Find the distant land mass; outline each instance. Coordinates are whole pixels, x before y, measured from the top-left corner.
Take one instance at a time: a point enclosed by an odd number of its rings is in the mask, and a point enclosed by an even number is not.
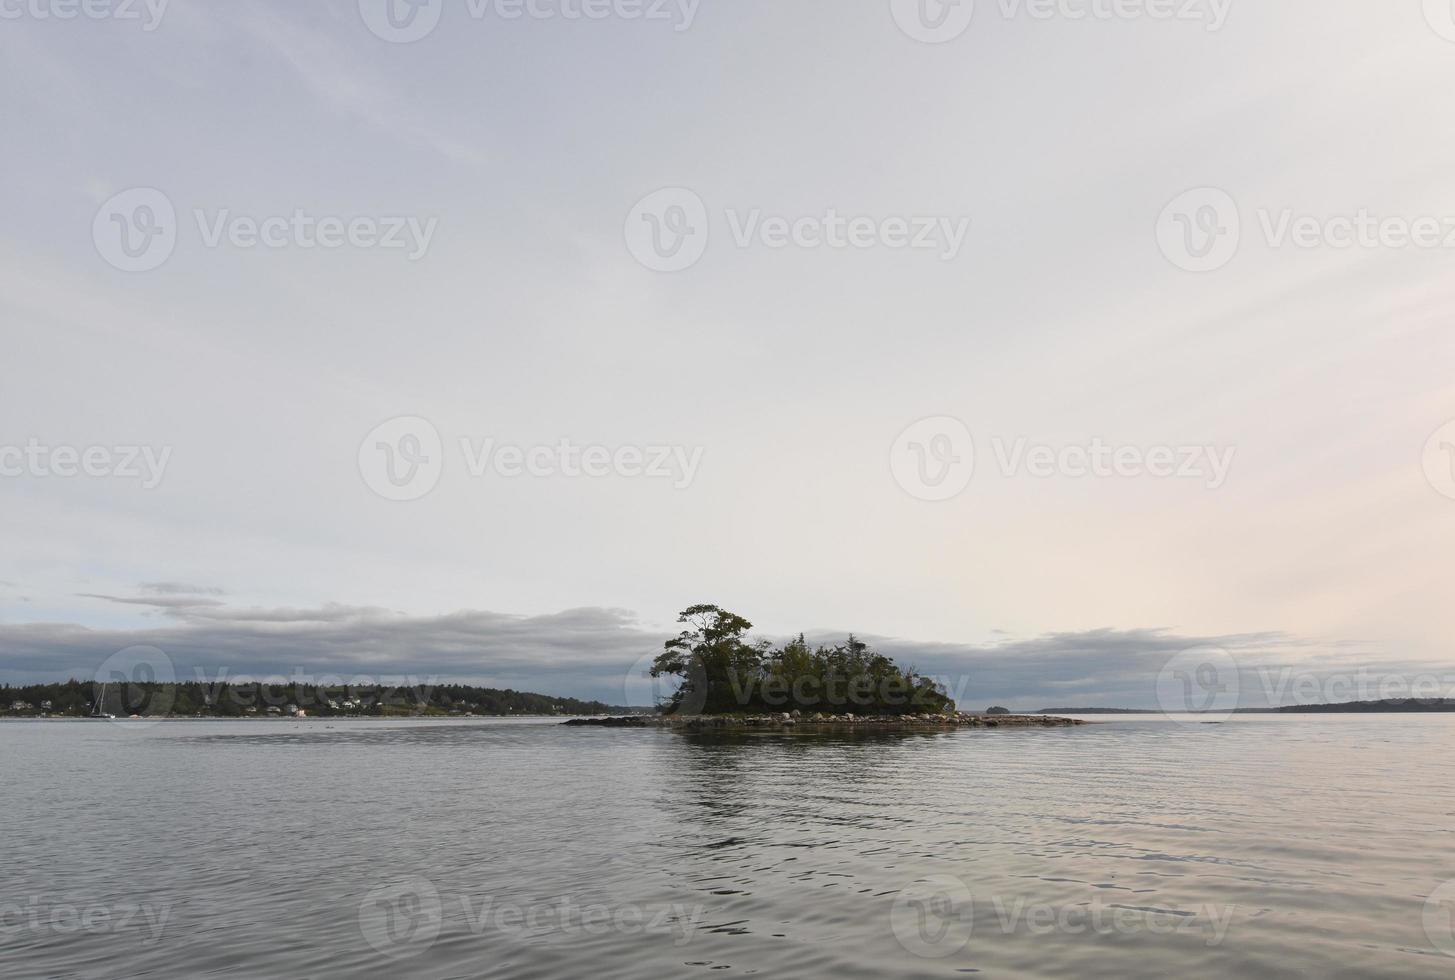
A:
[[[1437,698],[1435,699],[1393,699],[1314,705],[1287,706],[1276,709],[1280,713],[1356,713],[1367,712],[1371,713],[1390,712],[1448,712],[1455,711],[1455,699]]]
[[[1455,699],[1443,698],[1428,699],[1392,699],[1262,708],[1237,708],[1235,713],[1412,713],[1455,712]],[[1107,708],[1049,708],[1039,710],[1036,714],[1073,715],[1106,715],[1163,714],[1164,712],[1153,709]],[[1177,712],[1195,714],[1198,712]]]
[[[317,685],[297,683],[107,683],[72,680],[64,682],[21,686],[0,686],[0,717],[84,717],[101,715],[163,717],[245,718],[279,716],[360,717],[564,715],[591,715],[636,712],[640,709],[541,694],[455,684],[400,686]]]

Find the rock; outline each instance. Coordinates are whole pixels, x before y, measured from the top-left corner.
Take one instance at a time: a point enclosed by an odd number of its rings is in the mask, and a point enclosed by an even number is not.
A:
[[[794,727],[799,724],[812,724],[881,727],[914,727],[1017,728],[1085,725],[1082,720],[1045,716],[1010,715],[991,717],[958,712],[896,715],[836,715],[817,712],[809,715],[796,711],[755,715],[669,715],[649,714],[620,717],[579,718],[565,721],[564,725],[621,728],[664,728],[694,732],[721,730]]]
[[[562,723],[567,726],[621,727],[650,727],[657,723],[649,716],[628,716],[626,717],[589,718],[572,719]]]

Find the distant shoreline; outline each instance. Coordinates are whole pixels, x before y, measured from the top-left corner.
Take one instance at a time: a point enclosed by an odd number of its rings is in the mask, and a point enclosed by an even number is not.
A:
[[[351,721],[367,722],[476,721],[511,719],[558,720],[579,717],[597,717],[560,714],[460,715],[422,715],[312,715],[300,716],[278,715],[218,716],[151,716],[103,718],[67,715],[13,715],[0,718],[0,723],[45,721],[50,722],[90,723],[103,722],[188,723],[209,722],[281,723],[285,722],[300,723]]]
[[[1391,699],[1376,701],[1361,701],[1326,704],[1281,706],[1260,708],[1241,708],[1231,709],[1232,714],[1314,714],[1351,713],[1434,713],[1455,712],[1455,699]],[[1154,709],[1103,708],[1047,708],[1032,712],[1038,715],[1160,715],[1168,713]],[[1174,712],[1174,714],[1199,714],[1199,711]],[[1228,711],[1204,712],[1222,715]]]

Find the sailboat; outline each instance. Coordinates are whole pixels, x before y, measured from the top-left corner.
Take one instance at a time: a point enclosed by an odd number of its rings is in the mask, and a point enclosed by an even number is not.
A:
[[[105,712],[104,708],[106,696],[107,684],[103,682],[97,699],[93,706],[89,717],[97,719],[114,719],[114,715]]]

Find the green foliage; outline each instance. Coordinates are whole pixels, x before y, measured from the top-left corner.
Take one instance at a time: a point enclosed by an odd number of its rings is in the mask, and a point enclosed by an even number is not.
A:
[[[664,644],[664,652],[655,659],[651,676],[676,675],[686,679],[672,699],[672,709],[686,713],[725,713],[744,709],[733,700],[736,678],[749,676],[761,662],[762,650],[748,645],[744,638],[753,625],[744,618],[713,605],[695,605],[680,613],[678,622],[692,627]]]
[[[766,641],[751,642],[747,635],[753,625],[742,617],[713,605],[690,606],[677,620],[690,627],[666,642],[651,671],[653,677],[676,676],[682,684],[661,708],[666,713],[701,714],[761,713],[799,710],[806,713],[886,715],[941,713],[955,707],[940,685],[912,669],[903,669],[850,634],[845,644],[811,649],[802,634],[777,648]]]
[[[14,687],[0,685],[0,717],[53,716],[83,717],[102,712],[117,715],[232,718],[261,717],[286,713],[288,706],[304,709],[308,715],[322,717],[440,715],[595,715],[620,710],[601,702],[463,685],[393,687],[374,684],[321,686],[304,683],[115,683],[107,685],[104,704],[99,704],[101,685],[72,679],[65,682]],[[13,709],[15,703],[25,704],[25,708]]]

